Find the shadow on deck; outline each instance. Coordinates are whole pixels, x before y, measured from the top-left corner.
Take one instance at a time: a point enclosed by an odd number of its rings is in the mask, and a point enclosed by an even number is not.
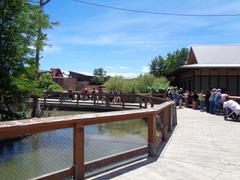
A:
[[[119,176],[130,172],[145,166],[155,162],[163,155],[168,144],[171,140],[172,136],[176,130],[178,126],[174,126],[176,127],[171,131],[168,134],[168,139],[159,144],[157,148],[157,152],[156,156],[147,156],[147,155],[143,157],[129,163],[124,164],[117,167],[116,166],[111,170],[109,172],[109,168],[105,173],[103,172],[98,173],[100,174],[94,174],[94,176],[91,176],[87,179],[96,180],[102,180],[111,179]]]

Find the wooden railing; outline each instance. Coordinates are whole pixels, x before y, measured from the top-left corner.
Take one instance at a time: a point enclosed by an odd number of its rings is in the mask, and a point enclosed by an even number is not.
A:
[[[90,171],[108,165],[113,164],[117,162],[126,160],[140,155],[147,154],[150,156],[155,156],[157,145],[168,138],[168,131],[172,131],[174,127],[177,124],[176,107],[173,101],[168,101],[156,106],[146,109],[131,110],[110,112],[93,114],[77,115],[32,119],[17,121],[0,122],[0,137],[16,137],[28,134],[33,134],[66,128],[73,128],[73,163],[72,167],[38,177],[34,179],[61,179],[65,177],[73,176],[76,179],[85,179],[85,172]],[[134,119],[146,119],[148,128],[148,142],[146,147],[143,147],[102,159],[86,163],[84,161],[84,126],[121,121],[132,120]],[[160,128],[160,133],[156,130]]]
[[[154,97],[150,94],[120,94],[120,95],[104,93],[100,94],[94,93],[96,94],[88,93],[87,94],[80,92],[48,92],[44,94],[43,99],[40,99],[40,101],[44,107],[54,106],[55,107],[81,107],[85,106],[94,107],[105,107],[109,108],[113,107],[123,109],[130,109],[147,108],[147,104],[151,104],[151,108],[155,104],[159,104],[165,101],[165,99],[164,98]],[[66,97],[70,99],[68,101]]]

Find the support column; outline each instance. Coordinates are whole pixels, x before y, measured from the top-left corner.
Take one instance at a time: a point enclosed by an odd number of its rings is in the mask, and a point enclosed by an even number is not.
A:
[[[149,116],[148,119],[148,155],[151,156],[155,156],[156,154],[156,116],[157,115],[153,114]]]
[[[84,163],[84,127],[76,124],[74,128],[73,135],[73,157],[74,175],[74,179],[79,180],[84,180],[85,176],[84,177],[85,172]]]

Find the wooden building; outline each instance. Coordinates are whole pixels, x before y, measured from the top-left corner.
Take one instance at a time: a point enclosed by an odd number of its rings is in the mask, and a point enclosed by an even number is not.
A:
[[[220,89],[227,90],[229,94],[234,95],[240,95],[240,45],[198,45],[190,47],[190,53],[187,64],[180,67],[174,72],[170,74],[175,78],[175,84],[179,87],[183,87],[184,89],[188,89],[192,91],[195,90],[207,90],[215,87]]]
[[[89,88],[90,86],[90,81],[93,77],[92,75],[88,75],[76,72],[71,71],[70,70],[69,75],[64,75],[60,69],[58,68],[51,68],[50,71],[52,75],[53,80],[60,85],[66,90],[75,90],[79,91],[85,88]]]
[[[51,70],[53,81],[57,83],[61,86],[66,90],[76,90],[77,82],[77,80],[68,76],[64,75],[60,69],[58,68],[51,68]]]
[[[70,71],[69,73],[69,77],[77,80],[77,90],[81,90],[85,88],[88,88],[90,84],[90,82],[93,77],[92,75],[87,75],[82,73]]]

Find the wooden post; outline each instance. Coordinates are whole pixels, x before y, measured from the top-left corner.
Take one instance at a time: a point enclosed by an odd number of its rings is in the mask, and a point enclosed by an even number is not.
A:
[[[169,109],[168,114],[168,120],[169,118],[168,125],[168,131],[172,131],[173,129],[173,117],[172,119],[173,115],[173,105],[172,104],[167,108]]]
[[[96,106],[96,95],[94,94],[92,94],[94,103],[94,106]]]
[[[122,102],[122,109],[125,109],[125,96],[123,95],[121,96]]]
[[[145,97],[144,101],[145,105],[145,108],[147,108],[147,99]]]
[[[139,101],[139,107],[141,110],[142,106],[142,97],[138,97],[140,98]]]
[[[77,95],[77,107],[79,104],[80,94],[78,92]]]
[[[84,165],[84,127],[76,124],[74,127],[73,138],[73,157],[74,175],[74,179],[79,180],[84,180],[85,176],[84,177],[85,172]]]
[[[156,114],[153,114],[149,116],[148,119],[148,155],[151,156],[155,156],[156,154]]]
[[[173,123],[175,127],[177,124],[177,111],[175,102],[173,106],[174,108],[174,118],[173,121],[174,119]]]
[[[63,101],[62,103],[63,99],[63,96],[61,92],[60,97],[60,105],[62,106]]]
[[[163,127],[162,131],[163,137],[163,141],[167,140],[168,134],[168,129],[169,115],[169,108],[165,108],[165,110],[164,108],[162,112],[163,114],[162,118],[163,116]]]
[[[151,107],[154,107],[154,102],[152,98],[151,101]]]
[[[109,104],[109,94],[106,94],[106,105],[108,108]]]
[[[46,107],[46,103],[47,93],[44,93],[44,107]]]

